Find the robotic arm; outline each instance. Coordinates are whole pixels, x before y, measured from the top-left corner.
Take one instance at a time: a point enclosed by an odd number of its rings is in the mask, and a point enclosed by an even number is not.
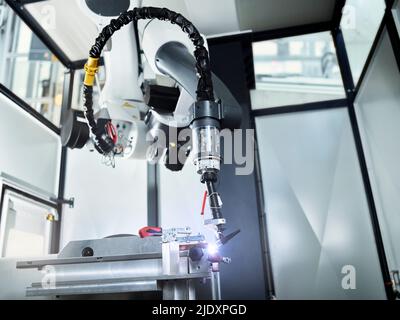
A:
[[[240,127],[241,113],[240,106],[226,87],[211,71],[209,56],[205,41],[194,25],[180,14],[165,8],[141,7],[120,8],[121,14],[115,19],[115,13],[109,16],[95,5],[96,1],[81,0],[80,5],[95,21],[101,31],[90,51],[88,60],[85,66],[86,73],[83,87],[85,116],[87,124],[77,122],[72,116],[63,127],[63,144],[73,148],[81,148],[89,141],[98,152],[111,159],[115,157],[132,158],[152,158],[160,156],[160,152],[148,152],[157,142],[156,132],[160,130],[166,134],[167,140],[162,152],[165,164],[170,170],[180,170],[185,163],[172,163],[169,156],[171,152],[183,147],[186,153],[192,152],[196,169],[207,189],[210,207],[213,217],[208,223],[215,225],[221,240],[225,220],[222,215],[220,198],[216,189],[221,160],[220,139],[220,129],[232,129]],[[102,53],[103,53],[107,79],[100,96],[100,110],[95,113],[93,106],[93,88]],[[155,82],[155,77],[148,79],[143,71],[146,66],[140,62],[139,45],[139,32],[141,36],[141,46],[149,67],[154,73],[173,80],[173,86],[161,86]],[[168,133],[172,126],[178,131],[191,128],[191,143],[170,137]],[[148,21],[139,31],[137,27],[139,19]],[[117,4],[127,5],[126,1],[116,1]]]

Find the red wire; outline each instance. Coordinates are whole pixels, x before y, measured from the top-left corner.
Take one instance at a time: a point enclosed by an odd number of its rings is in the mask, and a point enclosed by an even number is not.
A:
[[[109,136],[110,136],[114,143],[114,145],[117,141],[117,135],[115,127],[111,122],[108,122],[106,125],[107,132]]]
[[[207,191],[205,191],[204,194],[202,204],[201,215],[204,215],[205,206],[207,197]]]

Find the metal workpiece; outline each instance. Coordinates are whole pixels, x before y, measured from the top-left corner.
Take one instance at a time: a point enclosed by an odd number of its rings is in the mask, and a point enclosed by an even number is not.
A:
[[[162,236],[141,238],[134,236],[120,236],[94,240],[72,241],[58,254],[41,259],[17,262],[17,269],[35,268],[44,275],[42,281],[33,283],[26,290],[26,296],[64,296],[98,294],[107,294],[137,292],[151,292],[162,291],[164,299],[195,299],[196,293],[194,284],[211,278],[210,262],[205,254],[195,262],[190,258],[188,248],[198,245],[202,248],[206,244],[202,241],[197,243],[193,242],[189,243],[176,241],[162,242]]]
[[[82,250],[87,247],[93,248],[94,256],[98,257],[122,255],[144,254],[153,253],[161,253],[161,243],[160,239],[155,237],[141,238],[137,236],[124,236],[119,237],[115,236],[101,239],[72,241],[67,244],[57,257],[62,258],[81,257]]]

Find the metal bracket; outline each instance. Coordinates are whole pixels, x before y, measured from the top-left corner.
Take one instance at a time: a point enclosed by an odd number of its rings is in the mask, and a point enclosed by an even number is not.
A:
[[[50,200],[55,202],[60,205],[67,204],[69,205],[69,208],[74,208],[74,201],[75,201],[74,197],[72,197],[68,199],[52,198]]]
[[[205,220],[204,224],[207,225],[219,225],[226,224],[226,219],[222,218],[220,219],[209,219]]]
[[[223,111],[222,104],[220,101],[216,102],[210,101],[198,101],[193,104],[191,108],[191,119],[192,121],[198,119],[207,117],[208,118],[213,118],[219,120],[223,119]]]

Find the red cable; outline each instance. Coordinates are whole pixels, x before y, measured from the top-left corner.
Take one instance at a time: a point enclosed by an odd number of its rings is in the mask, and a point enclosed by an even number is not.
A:
[[[110,122],[109,121],[106,125],[107,132],[109,136],[110,136],[113,141],[114,145],[116,143],[118,138],[115,126]]]
[[[205,207],[207,196],[207,191],[205,191],[204,194],[202,204],[201,214],[203,217],[204,213]]]

